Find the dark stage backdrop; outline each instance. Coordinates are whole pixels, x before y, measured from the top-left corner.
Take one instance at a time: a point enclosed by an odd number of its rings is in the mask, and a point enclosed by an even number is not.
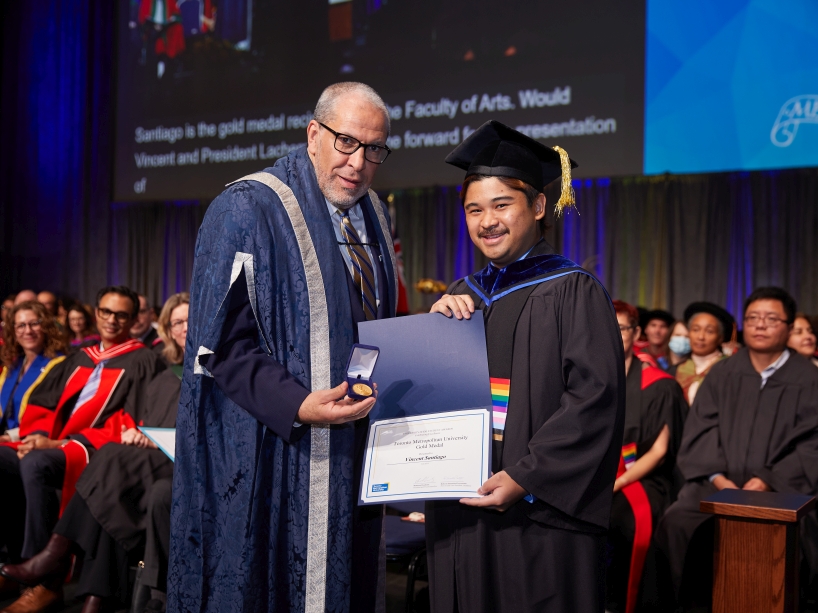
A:
[[[112,204],[114,3],[109,0],[29,0],[5,5],[3,13],[0,124],[0,294],[24,288],[49,289],[90,301],[102,284],[128,283],[158,303],[189,284],[194,239],[208,202],[161,202],[125,205]],[[555,222],[548,236],[557,249],[599,275],[612,296],[648,306],[667,307],[677,313],[691,300],[709,299],[726,305],[734,314],[754,286],[777,283],[789,289],[806,312],[818,313],[818,168],[769,172],[582,180],[577,183],[578,210]],[[472,248],[464,227],[456,187],[393,191],[397,229],[402,240],[411,310],[426,309],[432,298],[417,294],[411,287],[418,278],[427,277],[448,282],[485,264]]]
[[[802,310],[818,314],[818,168],[787,171],[585,180],[575,181],[577,209],[552,222],[547,237],[554,247],[598,276],[613,297],[644,306],[666,308],[679,316],[687,304],[703,298],[726,306],[733,314],[740,314],[743,300],[757,285],[780,285],[792,292]],[[158,301],[187,287],[191,273],[193,245],[207,205],[194,202],[116,205],[111,210],[112,257],[108,265],[108,281],[131,284]],[[402,249],[411,312],[427,310],[435,298],[417,293],[412,286],[421,277],[450,282],[486,265],[482,255],[475,250],[467,234],[457,187],[434,187],[391,192],[391,204]],[[556,194],[550,188],[549,199],[554,202]],[[380,195],[387,201],[389,191]]]

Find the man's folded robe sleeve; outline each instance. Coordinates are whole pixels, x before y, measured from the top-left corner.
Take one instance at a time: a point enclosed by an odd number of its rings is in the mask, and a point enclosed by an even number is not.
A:
[[[295,426],[297,411],[310,392],[279,363],[264,352],[259,346],[259,333],[247,291],[246,281],[242,272],[228,294],[230,304],[218,348],[213,354],[199,356],[199,362],[207,368],[224,394],[284,440],[291,442],[301,437],[310,428]]]

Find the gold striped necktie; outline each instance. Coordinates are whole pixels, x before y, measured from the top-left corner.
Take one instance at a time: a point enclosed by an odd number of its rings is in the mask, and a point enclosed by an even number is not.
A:
[[[353,281],[361,293],[363,310],[367,321],[376,319],[377,315],[375,292],[375,281],[373,264],[356,231],[349,216],[349,211],[338,210],[341,220],[341,230],[352,265],[353,273]]]

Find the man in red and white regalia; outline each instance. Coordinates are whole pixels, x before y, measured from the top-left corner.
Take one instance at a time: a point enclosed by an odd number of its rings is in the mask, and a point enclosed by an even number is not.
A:
[[[21,557],[26,560],[45,548],[59,515],[73,495],[76,482],[95,450],[110,442],[120,443],[123,430],[135,427],[138,406],[142,403],[149,383],[165,366],[141,341],[131,338],[130,329],[136,320],[139,304],[137,293],[124,286],[105,287],[98,293],[96,313],[101,343],[81,350],[52,369],[32,394],[25,411],[20,417],[20,442],[0,444],[0,489],[3,493],[3,534],[24,533],[24,540]],[[44,604],[53,603],[60,598],[59,585],[51,589],[38,586],[37,593],[29,595]],[[0,592],[14,587],[6,576],[0,576]]]

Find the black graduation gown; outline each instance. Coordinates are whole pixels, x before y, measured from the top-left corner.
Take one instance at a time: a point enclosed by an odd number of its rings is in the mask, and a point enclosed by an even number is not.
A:
[[[678,457],[678,465],[686,480],[675,503],[669,508],[656,529],[655,542],[668,564],[676,594],[680,592],[689,547],[696,531],[713,516],[699,512],[699,502],[716,491],[708,477],[721,472],[740,487],[753,477],[761,478],[773,491],[814,495],[818,492],[818,369],[793,351],[785,364],[768,379],[765,387],[761,390],[761,378],[752,365],[748,351],[745,347],[735,355],[715,365],[699,389],[685,425],[682,443]],[[814,578],[818,566],[818,516],[813,512],[802,521],[801,548]],[[687,559],[691,569],[700,565],[698,561]],[[712,556],[712,545],[703,551]]]
[[[97,452],[77,483],[77,492],[85,501],[92,514],[106,532],[110,535],[127,551],[134,549],[141,541],[144,534],[148,495],[152,484],[161,479],[171,479],[173,472],[173,462],[159,449],[145,449],[118,444],[107,444]],[[142,426],[174,428],[180,394],[181,379],[172,368],[164,371],[149,385],[146,400],[137,420]]]
[[[624,362],[622,344],[610,300],[599,282],[586,273],[574,273],[541,283],[528,294],[514,329],[509,401],[501,455],[495,450],[495,471],[503,470],[535,497],[534,503],[521,500],[504,513],[468,507],[457,502],[427,502],[426,526],[432,610],[436,613],[525,612],[582,613],[602,612],[604,585],[603,547],[609,518],[613,485],[621,446],[624,411]],[[494,316],[503,317],[502,297],[484,312],[489,330]],[[464,280],[450,287],[449,294],[470,293]],[[551,249],[544,242],[533,249],[531,255],[548,253]]]
[[[677,382],[659,369],[641,361],[635,355],[626,378],[626,409],[623,445],[636,444],[636,459],[641,458],[653,445],[665,424],[669,429],[669,442],[667,452],[662,463],[640,481],[650,505],[651,525],[655,527],[665,510],[675,499],[679,479],[676,463],[676,458],[681,442],[684,421],[688,408],[681,388]],[[610,526],[608,534],[609,560],[607,579],[607,609],[616,612],[625,610],[627,589],[635,529],[634,511],[622,490],[613,495]]]

